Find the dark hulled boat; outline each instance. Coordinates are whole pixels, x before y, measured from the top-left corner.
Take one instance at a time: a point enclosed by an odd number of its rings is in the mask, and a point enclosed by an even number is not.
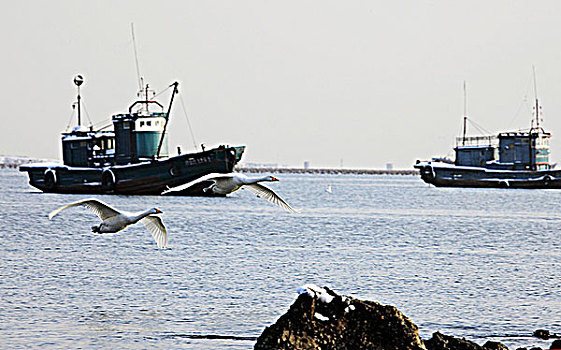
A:
[[[561,189],[561,170],[554,170],[549,161],[550,152],[549,142],[551,135],[540,126],[540,106],[536,96],[535,103],[535,117],[529,130],[510,132],[502,132],[495,136],[484,136],[466,137],[467,116],[464,116],[464,131],[463,136],[456,139],[455,154],[455,160],[451,161],[435,158],[431,161],[417,161],[414,167],[419,170],[422,180],[437,187],[491,187],[536,189],[551,188]]]
[[[112,117],[113,131],[95,130],[81,126],[80,105],[80,86],[84,80],[80,75],[73,80],[78,87],[78,125],[62,136],[63,163],[42,163],[20,165],[20,171],[29,173],[29,184],[45,192],[66,193],[159,195],[169,187],[175,187],[207,174],[215,172],[222,173],[232,172],[236,164],[241,159],[245,146],[221,146],[199,152],[172,156],[168,155],[167,127],[174,97],[177,92],[178,82],[169,87],[173,89],[167,113],[159,102],[148,99],[148,87],[143,93],[145,99],[134,102],[126,114],[117,114]],[[187,192],[181,192],[180,195],[203,195],[202,186]]]

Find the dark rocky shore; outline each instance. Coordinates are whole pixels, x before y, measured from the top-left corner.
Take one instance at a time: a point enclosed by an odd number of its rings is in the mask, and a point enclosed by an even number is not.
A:
[[[326,287],[322,288],[312,285],[307,285],[299,288],[299,296],[286,313],[279,318],[276,323],[266,328],[258,338],[253,349],[260,350],[336,349],[345,350],[367,349],[378,350],[503,350],[508,349],[503,343],[489,341],[482,345],[436,332],[431,339],[424,340],[419,337],[418,328],[410,319],[393,306],[380,304],[376,302],[362,300],[351,297],[339,295]],[[555,340],[549,349],[561,349],[561,341]],[[525,350],[543,350],[536,347]]]

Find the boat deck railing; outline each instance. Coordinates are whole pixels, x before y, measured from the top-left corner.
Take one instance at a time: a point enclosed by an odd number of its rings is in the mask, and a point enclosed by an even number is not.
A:
[[[468,137],[456,137],[456,146],[497,146],[499,141],[496,136],[472,136]]]

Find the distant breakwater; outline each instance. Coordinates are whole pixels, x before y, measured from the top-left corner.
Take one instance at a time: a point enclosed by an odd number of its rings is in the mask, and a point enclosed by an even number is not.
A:
[[[28,157],[8,156],[4,156],[0,155],[0,168],[9,169],[18,169],[20,165],[38,162],[52,162],[52,160],[40,159],[32,158]]]
[[[364,169],[320,168],[283,168],[265,167],[236,167],[235,170],[244,173],[269,173],[312,174],[328,174],[332,175],[347,174],[370,175],[419,175],[419,171],[414,169],[408,170],[388,170]],[[18,157],[6,157],[0,156],[0,168],[6,168],[17,169],[20,165],[35,162],[44,162],[48,160]]]
[[[15,169],[19,168],[19,164],[7,163],[0,163],[0,168],[4,168]]]
[[[243,173],[278,173],[305,174],[328,174],[332,175],[345,174],[374,175],[419,175],[419,170],[385,170],[363,169],[346,169],[324,168],[270,168],[248,167],[236,167],[236,170]]]

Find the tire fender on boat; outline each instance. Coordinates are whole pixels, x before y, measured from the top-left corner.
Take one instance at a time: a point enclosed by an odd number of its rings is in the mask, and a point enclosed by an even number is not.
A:
[[[175,165],[173,166],[169,169],[169,174],[174,177],[180,175],[180,168]]]
[[[423,168],[423,176],[424,174],[427,178],[431,179],[435,177],[434,171],[432,166],[430,165],[428,165]]]
[[[57,184],[57,178],[56,171],[50,168],[44,171],[44,180],[45,188],[49,190],[53,190],[56,188]]]
[[[552,179],[553,178],[549,175],[545,175],[543,179],[544,186],[548,186],[550,182]]]
[[[112,170],[108,169],[104,169],[102,173],[101,178],[101,190],[104,192],[111,192],[115,190],[115,186],[117,181],[116,177]]]

